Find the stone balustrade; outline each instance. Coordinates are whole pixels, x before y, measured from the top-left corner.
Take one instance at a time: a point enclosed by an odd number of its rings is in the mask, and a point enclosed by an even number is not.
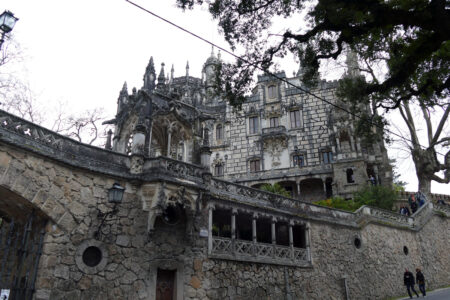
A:
[[[262,131],[263,138],[265,136],[275,135],[284,134],[288,133],[287,132],[286,127],[281,125],[280,126],[274,127],[263,128]]]
[[[212,247],[210,256],[218,258],[242,261],[249,262],[247,261],[272,264],[291,265],[309,267],[311,266],[311,262],[307,248],[298,248],[273,244],[262,243],[214,236],[212,238]]]

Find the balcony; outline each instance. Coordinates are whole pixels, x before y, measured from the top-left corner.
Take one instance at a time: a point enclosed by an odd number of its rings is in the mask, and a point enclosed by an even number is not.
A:
[[[263,139],[270,138],[277,138],[281,137],[286,138],[288,137],[286,128],[283,126],[276,126],[278,127],[273,127],[263,128],[262,131],[262,137]]]
[[[309,251],[309,248],[299,248],[288,246],[284,246],[243,240],[212,236],[211,251],[210,255],[217,258],[235,260],[248,262],[248,261],[273,264],[310,267],[311,263]]]

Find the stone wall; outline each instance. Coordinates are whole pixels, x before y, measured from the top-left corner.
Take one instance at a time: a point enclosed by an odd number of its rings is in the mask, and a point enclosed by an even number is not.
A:
[[[387,221],[371,222],[358,226],[344,219],[354,215],[342,212],[342,220],[336,210],[336,222],[319,216],[310,219],[314,207],[307,208],[310,212],[301,217],[310,222],[312,267],[296,267],[215,259],[208,256],[207,238],[199,235],[200,230],[207,228],[207,197],[196,203],[198,208],[178,224],[170,226],[157,217],[153,229],[149,235],[149,212],[161,191],[177,190],[179,186],[175,179],[163,185],[158,181],[142,184],[131,179],[113,177],[68,166],[4,144],[0,146],[0,184],[25,199],[41,210],[49,219],[36,285],[35,299],[154,299],[157,269],[177,270],[177,299],[261,299],[283,299],[289,294],[295,299],[346,299],[343,278],[346,278],[351,299],[380,299],[404,293],[402,275],[405,267],[412,269],[421,266],[430,289],[450,284],[450,256],[448,250],[450,243],[449,215],[435,213],[428,216],[424,226],[419,228],[394,226]],[[82,260],[83,251],[89,246],[97,246],[103,253],[102,261],[95,267],[87,267]],[[123,202],[116,207],[107,201],[107,191],[115,181],[127,188]],[[356,248],[354,242],[355,238],[361,239],[361,248]],[[408,256],[403,253],[403,246],[408,247]]]

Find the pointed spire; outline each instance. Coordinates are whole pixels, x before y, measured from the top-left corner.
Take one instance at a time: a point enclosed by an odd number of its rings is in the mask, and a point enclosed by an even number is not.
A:
[[[215,57],[214,51],[214,47],[212,44],[211,46],[211,57]]]
[[[146,69],[144,76],[144,87],[142,87],[149,90],[153,90],[155,87],[156,74],[153,59],[153,57],[151,57]]]
[[[123,105],[127,103],[128,98],[128,94],[127,85],[126,81],[125,81],[121,90],[119,94],[119,95],[117,103],[117,112],[118,112],[122,109]]]
[[[171,71],[170,81],[173,82],[174,76],[174,64],[172,64]]]
[[[220,62],[221,58],[221,52],[219,49],[218,54],[218,56],[217,57]]]
[[[122,88],[120,92],[120,97],[124,96],[128,96],[127,82],[125,81]]]
[[[161,63],[161,69],[158,77],[158,81],[157,86],[159,87],[163,87],[165,84],[165,76],[164,72],[165,74],[164,68],[165,64],[163,63]]]
[[[189,75],[189,61],[187,61],[186,68],[186,77],[190,76]]]

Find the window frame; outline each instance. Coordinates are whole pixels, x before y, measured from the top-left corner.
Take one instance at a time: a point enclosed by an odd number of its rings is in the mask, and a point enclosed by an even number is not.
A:
[[[261,171],[261,160],[259,159],[251,159],[253,160],[249,160],[249,169],[250,173],[255,173]]]
[[[224,174],[224,165],[222,164],[216,164],[214,167],[214,175],[217,176],[223,176]]]
[[[268,98],[271,99],[276,99],[277,97],[277,85],[270,85],[267,87],[268,91]]]
[[[252,116],[248,118],[249,126],[249,134],[257,134],[259,131],[259,120],[258,116]]]
[[[302,127],[302,118],[300,109],[289,110],[290,126],[291,129],[300,128]]]
[[[218,124],[216,127],[216,140],[223,140],[224,138],[224,126],[222,124]]]
[[[321,160],[323,164],[330,164],[334,162],[334,159],[333,152],[329,150],[322,150],[321,153]]]
[[[292,155],[292,159],[293,167],[297,167],[301,168],[306,166],[306,155],[302,153],[296,153]],[[299,159],[300,157],[301,159],[299,160],[303,163],[300,164],[298,163]]]
[[[269,120],[269,124],[270,128],[274,128],[280,126],[279,123],[279,117],[277,116],[275,117],[270,117]]]

